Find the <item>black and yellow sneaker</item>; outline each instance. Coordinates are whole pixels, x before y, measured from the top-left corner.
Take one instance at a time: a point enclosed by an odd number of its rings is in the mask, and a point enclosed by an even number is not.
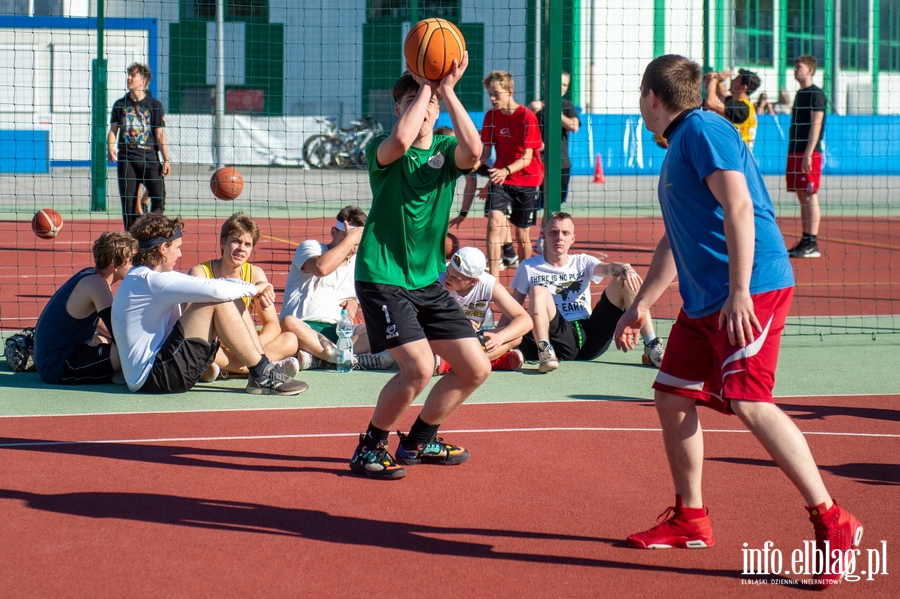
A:
[[[406,470],[400,467],[388,451],[385,442],[377,442],[372,448],[373,439],[367,438],[365,434],[360,434],[359,443],[350,461],[350,470],[370,478],[388,480],[400,479],[406,476]]]
[[[396,459],[398,463],[405,465],[431,464],[440,465],[456,465],[465,462],[470,457],[469,450],[449,444],[444,443],[442,438],[436,437],[431,442],[418,445],[410,450],[404,446],[407,436],[398,431],[400,442],[396,452]]]

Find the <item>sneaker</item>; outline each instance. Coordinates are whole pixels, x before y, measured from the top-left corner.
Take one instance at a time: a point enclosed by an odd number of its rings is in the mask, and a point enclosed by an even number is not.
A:
[[[266,368],[264,374],[259,377],[250,376],[245,391],[250,394],[261,395],[270,395],[291,396],[300,394],[308,389],[308,383],[301,381],[296,381],[291,377],[286,374],[271,361]]]
[[[396,452],[396,459],[398,463],[405,465],[433,464],[438,465],[457,465],[467,461],[470,455],[468,450],[449,444],[444,443],[440,437],[435,437],[431,442],[419,445],[412,449],[408,449],[403,446],[407,436],[399,431],[400,443]]]
[[[436,354],[434,356],[435,360],[435,364],[434,375],[437,376],[444,375],[451,371],[452,368],[448,362]]]
[[[817,246],[817,242],[804,238],[793,248],[789,252],[789,257],[794,258],[817,258],[821,256],[821,254]]]
[[[300,370],[300,364],[296,357],[291,356],[283,359],[271,362],[274,364],[289,377],[294,378]]]
[[[823,513],[824,504],[813,508],[806,508],[810,515],[810,520],[813,524],[815,532],[816,548],[831,562],[830,553],[840,549],[841,555],[847,555],[848,551],[859,547],[863,533],[863,526],[853,515],[841,508],[834,502],[832,508]],[[813,572],[813,578],[819,582],[815,586],[820,589],[839,583],[847,573],[843,568],[838,572],[832,572],[828,574]]]
[[[503,268],[516,268],[519,263],[519,256],[515,255],[511,257],[503,256],[501,263],[503,266]]]
[[[676,506],[667,508],[656,520],[661,523],[646,531],[631,535],[625,540],[630,547],[645,549],[660,549],[679,548],[696,549],[712,547],[714,543],[710,520],[708,516],[708,509],[704,507],[705,515],[699,519],[687,520],[682,518],[682,500],[681,496],[676,496]]]
[[[369,353],[356,355],[356,361],[355,368],[362,370],[387,370],[396,366],[396,361],[388,350],[383,351],[375,354]]]
[[[209,383],[215,381],[219,376],[221,369],[214,361],[204,374],[199,378],[200,382]]]
[[[659,368],[664,355],[664,345],[661,339],[657,337],[652,340],[649,344],[645,344],[642,359],[642,363],[646,366],[651,366],[657,368]]]
[[[520,369],[524,362],[524,355],[517,349],[512,349],[491,362],[491,366],[492,370],[507,370],[514,371]]]
[[[546,373],[554,370],[559,367],[559,361],[552,346],[546,341],[539,342],[539,367],[538,369],[540,373]]]
[[[304,350],[298,352],[298,358],[299,370],[324,369],[327,363],[323,360],[312,355]]]
[[[387,445],[383,442],[378,442],[373,448],[368,445],[373,441],[362,433],[359,438],[359,444],[350,460],[350,469],[358,474],[377,479],[386,480],[400,479],[406,476],[406,470],[400,467],[387,450]]]

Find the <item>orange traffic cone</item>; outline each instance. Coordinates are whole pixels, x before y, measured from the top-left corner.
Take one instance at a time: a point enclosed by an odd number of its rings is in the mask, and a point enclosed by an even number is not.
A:
[[[602,159],[601,154],[597,153],[596,155],[595,162],[594,174],[593,183],[605,184],[605,178],[603,170]]]

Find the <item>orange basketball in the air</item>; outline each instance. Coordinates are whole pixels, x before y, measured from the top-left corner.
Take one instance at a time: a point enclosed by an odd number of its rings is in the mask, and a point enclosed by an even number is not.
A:
[[[430,80],[440,80],[452,70],[452,63],[455,58],[460,63],[466,49],[465,41],[459,29],[449,21],[439,18],[429,18],[418,22],[410,30],[404,42],[404,54],[408,68],[413,73]]]
[[[232,167],[224,167],[215,171],[210,180],[210,185],[212,192],[216,198],[223,200],[234,200],[241,194],[244,184],[243,179],[239,171]]]
[[[32,228],[34,233],[39,237],[45,239],[50,239],[55,238],[60,231],[63,225],[63,217],[53,209],[45,208],[38,211],[34,216],[32,220]]]

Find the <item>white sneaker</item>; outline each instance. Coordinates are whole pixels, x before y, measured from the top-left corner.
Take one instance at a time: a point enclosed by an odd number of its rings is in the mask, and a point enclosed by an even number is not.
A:
[[[301,369],[300,364],[297,358],[292,356],[283,359],[271,362],[274,364],[285,374],[291,378],[294,378]]]
[[[326,362],[303,350],[298,352],[297,358],[299,365],[299,370],[304,371],[314,369],[324,369]]]
[[[539,373],[546,373],[559,368],[559,361],[552,346],[546,341],[541,341],[539,344]]]
[[[662,340],[657,337],[648,344],[644,344],[644,350],[642,358],[642,362],[644,365],[659,368],[664,355],[664,345]]]

